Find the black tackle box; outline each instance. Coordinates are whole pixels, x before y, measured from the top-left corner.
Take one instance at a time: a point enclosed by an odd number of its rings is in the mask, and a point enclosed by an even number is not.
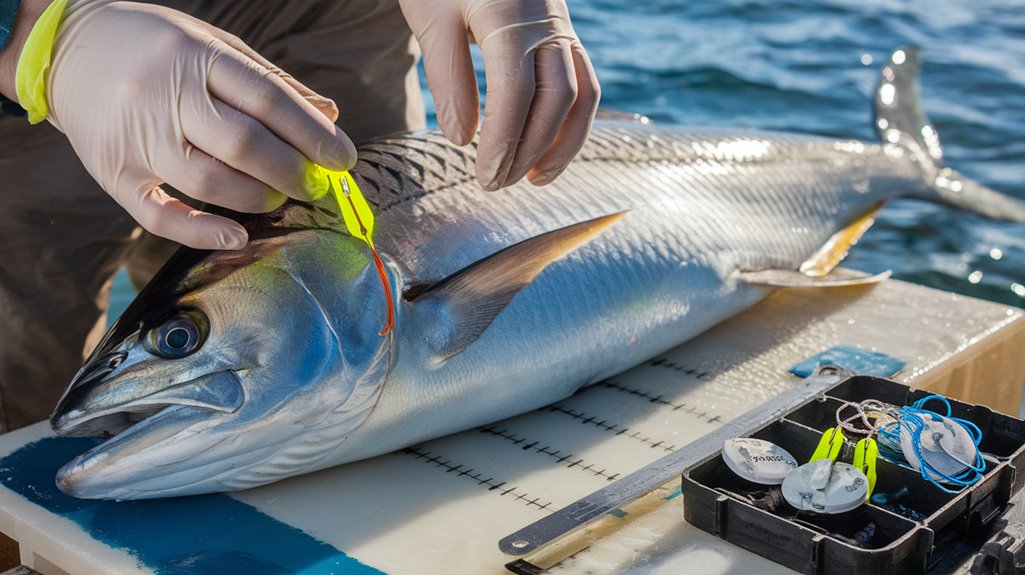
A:
[[[719,452],[684,471],[682,478],[685,519],[696,527],[796,571],[809,574],[829,574],[926,573],[950,542],[982,533],[989,523],[1001,514],[1010,498],[1025,485],[1025,473],[1017,473],[1025,463],[1025,422],[976,405],[950,400],[952,416],[970,420],[982,430],[980,449],[987,464],[982,480],[958,494],[947,493],[921,477],[920,473],[907,466],[880,457],[877,461],[877,482],[873,493],[894,493],[906,486],[908,492],[900,501],[904,515],[869,502],[849,512],[832,515],[798,512],[779,497],[771,512],[744,499],[744,494],[767,491],[768,486],[750,483],[730,471]],[[835,426],[835,412],[845,401],[858,402],[871,398],[897,406],[906,406],[931,393],[881,378],[866,376],[852,376],[766,425],[743,435],[773,442],[790,452],[800,464],[808,461],[825,430]],[[838,461],[851,461],[855,444],[847,439]],[[870,522],[875,526],[874,536],[867,540],[862,536]]]

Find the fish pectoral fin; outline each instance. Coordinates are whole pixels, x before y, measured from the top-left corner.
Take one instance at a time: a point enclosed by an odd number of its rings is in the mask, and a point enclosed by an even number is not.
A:
[[[877,274],[869,274],[859,271],[840,268],[836,268],[830,274],[823,276],[810,276],[796,270],[779,270],[775,269],[741,273],[738,278],[743,283],[762,286],[788,288],[812,288],[845,287],[877,284],[889,278],[892,272],[888,270]]]
[[[424,308],[438,306],[445,311],[449,326],[449,333],[434,342],[435,352],[442,361],[459,353],[480,337],[518,292],[532,282],[548,265],[590,241],[623,217],[628,212],[619,212],[548,232],[506,248],[468,266],[407,298],[412,303]]]

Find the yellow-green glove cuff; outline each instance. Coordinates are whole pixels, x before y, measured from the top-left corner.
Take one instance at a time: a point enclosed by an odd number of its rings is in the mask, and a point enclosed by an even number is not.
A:
[[[15,86],[20,105],[28,112],[28,121],[32,124],[36,124],[46,119],[49,110],[46,97],[46,78],[50,65],[55,37],[68,0],[54,0],[39,18],[31,30],[20,55],[15,76]]]

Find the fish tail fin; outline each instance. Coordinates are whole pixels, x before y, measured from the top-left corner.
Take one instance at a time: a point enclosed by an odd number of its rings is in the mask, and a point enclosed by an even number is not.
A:
[[[918,80],[921,64],[920,50],[916,47],[902,47],[894,52],[882,70],[874,101],[875,127],[884,145],[897,153],[908,154],[922,169],[928,192],[919,196],[923,199],[940,203],[980,214],[993,219],[1025,222],[1025,202],[982,185],[945,166],[939,136],[926,117],[921,107]]]

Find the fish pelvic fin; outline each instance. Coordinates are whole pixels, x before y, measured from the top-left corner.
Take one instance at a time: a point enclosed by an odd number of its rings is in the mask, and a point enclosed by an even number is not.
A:
[[[522,289],[532,282],[548,265],[575,250],[599,235],[628,213],[624,211],[571,225],[525,240],[482,259],[414,294],[406,294],[407,300],[422,307],[429,302],[443,307],[451,319],[449,333],[433,342],[434,352],[441,362],[461,352],[480,337],[498,315]]]
[[[790,288],[830,288],[875,285],[889,278],[891,274],[889,270],[873,275],[849,269],[837,268],[827,275],[813,277],[796,270],[774,269],[739,273],[738,280],[747,284],[765,287]]]
[[[921,105],[919,89],[919,76],[921,65],[920,50],[912,45],[895,50],[882,70],[874,99],[875,127],[888,154],[897,156],[906,154],[922,168],[926,192],[913,194],[922,199],[977,213],[991,219],[1025,222],[1025,202],[977,183],[944,165],[944,156],[938,133],[927,119]]]
[[[850,249],[873,224],[877,215],[884,205],[885,200],[830,237],[822,247],[799,267],[799,272],[812,277],[823,277],[832,272],[847,255]]]

